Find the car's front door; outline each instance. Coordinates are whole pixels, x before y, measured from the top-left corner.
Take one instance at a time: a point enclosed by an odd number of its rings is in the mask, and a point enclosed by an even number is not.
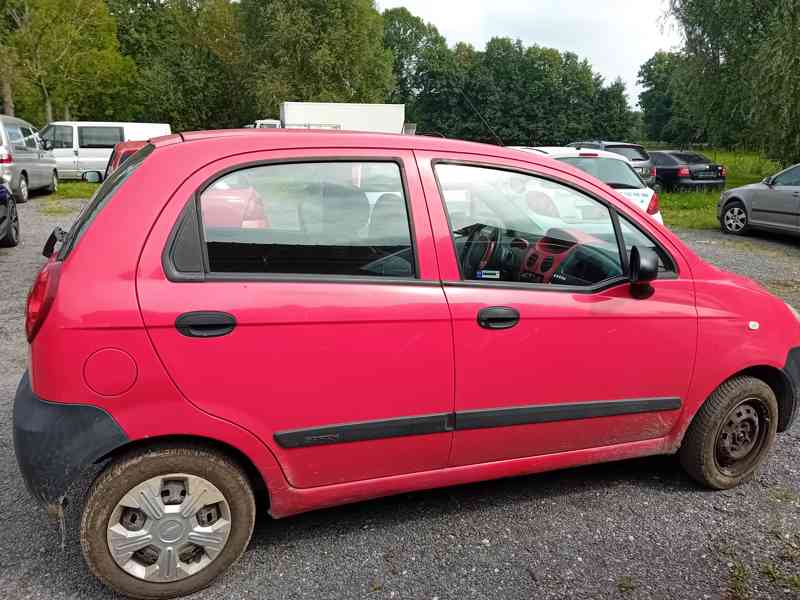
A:
[[[52,153],[56,160],[56,168],[60,179],[73,179],[81,177],[77,165],[77,156],[78,152],[77,141],[74,134],[75,125],[64,125],[52,124],[45,127],[41,132],[41,138],[49,141],[52,147]]]
[[[412,154],[406,151],[320,149],[312,151],[276,151],[236,155],[201,169],[178,190],[157,223],[142,255],[137,287],[144,320],[165,367],[187,399],[209,413],[248,429],[273,449],[291,485],[303,488],[437,469],[446,466],[452,441],[453,353],[450,315],[439,279],[425,202]],[[174,243],[167,241],[178,219],[182,222]],[[203,242],[193,242],[199,215]]]
[[[634,224],[637,217],[622,218],[612,206],[576,186],[576,181],[560,171],[541,169],[533,175],[527,163],[478,163],[470,156],[417,153],[431,216],[445,292],[453,316],[456,372],[455,433],[451,464],[463,465],[655,439],[665,436],[676,423],[689,386],[694,359],[698,325],[691,279],[680,256],[667,253],[651,233]],[[649,245],[659,253],[663,271],[649,299],[633,299],[627,279],[628,254],[633,245]]]
[[[776,175],[769,186],[763,184],[762,189],[755,192],[752,202],[750,220],[755,225],[763,225],[795,230],[800,226],[800,164],[786,170]]]

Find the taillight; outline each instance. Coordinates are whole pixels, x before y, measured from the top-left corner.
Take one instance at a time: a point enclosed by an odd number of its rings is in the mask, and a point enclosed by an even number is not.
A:
[[[677,174],[678,177],[690,177],[690,171],[688,167],[684,166],[678,169]]]
[[[726,177],[727,173],[726,169],[724,166],[720,166],[719,169],[719,173],[720,177]]]
[[[653,215],[659,212],[660,208],[659,203],[660,205],[660,200],[658,194],[654,192],[652,196],[649,204],[646,211],[649,214]]]
[[[0,149],[0,164],[9,164],[13,162],[13,157],[11,153],[7,151],[3,148],[4,149]]]
[[[655,166],[651,166],[650,171],[650,176],[651,178],[655,178],[657,175],[657,171]]]
[[[45,319],[55,297],[60,273],[61,263],[51,259],[40,270],[29,292],[27,300],[25,326],[27,339],[31,343]]]

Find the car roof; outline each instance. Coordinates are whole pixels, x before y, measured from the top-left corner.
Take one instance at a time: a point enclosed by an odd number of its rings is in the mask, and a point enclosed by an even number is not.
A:
[[[559,147],[551,146],[549,147],[517,147],[521,150],[528,152],[533,152],[553,158],[578,157],[582,156],[604,158],[623,161],[630,164],[630,160],[619,154],[603,150],[597,149],[569,147]]]
[[[37,129],[34,125],[22,119],[8,115],[0,114],[0,119],[3,123],[10,124],[32,128]]]

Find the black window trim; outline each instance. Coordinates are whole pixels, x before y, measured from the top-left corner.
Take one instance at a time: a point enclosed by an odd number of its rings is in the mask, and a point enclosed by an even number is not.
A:
[[[359,154],[353,155],[319,156],[267,159],[255,160],[237,164],[218,171],[200,184],[187,201],[173,225],[162,253],[162,266],[168,280],[172,282],[267,282],[300,283],[345,283],[441,286],[441,281],[420,279],[420,268],[414,218],[403,156],[374,156]],[[287,273],[235,273],[215,272],[210,270],[205,234],[202,222],[200,199],[204,191],[224,176],[238,171],[261,166],[324,163],[392,163],[398,165],[408,220],[410,239],[415,271],[413,278],[366,275],[350,275]],[[202,273],[177,271],[172,258],[174,244],[190,203],[194,203],[201,248],[203,269]],[[427,215],[419,217],[425,224]]]
[[[453,252],[459,272],[460,280],[442,280],[444,286],[513,289],[567,293],[581,293],[588,294],[600,292],[629,282],[629,260],[619,222],[619,211],[615,206],[594,192],[583,189],[570,182],[548,173],[543,173],[518,167],[465,159],[433,158],[430,162],[439,197],[448,225]],[[546,180],[572,189],[597,201],[608,208],[612,221],[623,268],[623,275],[605,280],[590,286],[557,285],[537,283],[507,282],[486,280],[468,280],[464,279],[455,244],[450,216],[445,203],[444,196],[436,169],[438,164],[444,164],[479,167],[511,172]],[[667,251],[659,241],[643,231],[629,215],[622,214],[624,217],[668,256],[675,270],[659,273],[658,279],[663,280],[679,279],[678,264],[671,253]]]

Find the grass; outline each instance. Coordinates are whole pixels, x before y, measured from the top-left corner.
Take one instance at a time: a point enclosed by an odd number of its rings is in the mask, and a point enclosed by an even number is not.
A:
[[[672,228],[709,229],[717,229],[719,225],[716,215],[716,205],[719,198],[719,191],[671,192],[661,194],[661,212],[666,224]],[[726,189],[757,182],[781,169],[780,165],[755,153],[710,150],[702,152],[716,162],[725,166],[728,172],[726,180]]]
[[[39,210],[45,215],[54,216],[69,215],[78,211],[85,200],[91,197],[99,184],[94,184],[81,181],[67,182],[61,180],[57,194],[43,195],[38,197]]]

